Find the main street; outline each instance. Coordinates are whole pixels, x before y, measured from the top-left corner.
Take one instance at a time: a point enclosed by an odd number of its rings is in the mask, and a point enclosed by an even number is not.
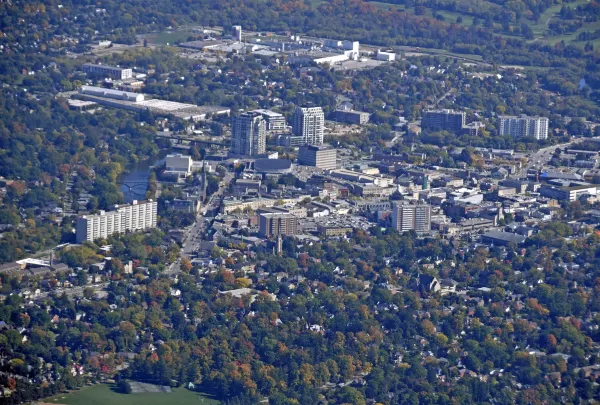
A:
[[[222,193],[228,188],[229,184],[233,179],[233,175],[228,172],[219,184],[219,189],[213,194],[209,198],[206,204],[197,215],[196,220],[186,231],[182,239],[182,244],[181,257],[189,258],[189,256],[199,249],[202,241],[210,224],[209,217],[205,214],[210,213],[217,212],[220,207]],[[180,266],[181,258],[174,263],[165,271],[165,274],[172,275],[180,273]]]

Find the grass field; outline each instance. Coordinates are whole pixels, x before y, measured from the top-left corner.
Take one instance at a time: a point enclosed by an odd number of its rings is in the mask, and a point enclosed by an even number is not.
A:
[[[562,4],[557,4],[549,8],[542,13],[538,23],[532,22],[530,26],[533,32],[536,37],[541,36],[545,36],[548,31],[548,23],[552,16],[559,13],[563,5],[566,5],[572,8],[576,8],[578,4],[579,5],[585,4],[589,2],[588,0],[576,0],[575,2]]]
[[[521,20],[530,26],[536,39],[546,41],[551,44],[564,40],[567,43],[583,47],[586,42],[576,41],[576,37],[580,32],[589,31],[595,31],[600,29],[600,22],[587,23],[575,33],[553,36],[548,36],[549,32],[548,25],[554,16],[560,13],[561,8],[565,4],[572,8],[588,3],[591,0],[576,0],[572,2],[557,4],[549,8],[542,13],[538,22],[525,19]],[[427,8],[426,16],[433,17],[437,14],[444,16],[447,23],[456,22],[459,16],[462,18],[461,25],[468,27],[473,24],[473,16],[457,12]],[[379,0],[377,1],[367,1],[371,4],[375,5],[379,8],[385,10],[392,8],[396,8],[411,13],[415,12],[413,7],[405,9],[402,5],[396,5],[391,3],[387,3],[386,0]],[[325,0],[307,0],[314,8]],[[595,47],[600,46],[600,39],[591,41]],[[508,37],[514,37],[504,33],[499,33],[500,35]],[[522,38],[519,36],[514,36],[517,38]]]
[[[179,41],[185,41],[193,34],[192,29],[183,28],[175,31],[168,31],[155,34],[149,35],[147,39],[151,44],[160,45],[172,45]]]
[[[109,385],[105,384],[99,384],[66,394],[61,394],[45,399],[43,402],[70,405],[193,405],[216,405],[221,403],[209,397],[188,390],[184,388],[174,388],[172,393],[151,393],[129,394],[123,394],[113,391]]]

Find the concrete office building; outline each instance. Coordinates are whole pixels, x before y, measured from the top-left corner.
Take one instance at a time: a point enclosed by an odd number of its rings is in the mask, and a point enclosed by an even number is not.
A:
[[[335,121],[349,124],[353,124],[362,125],[368,123],[370,119],[370,113],[358,111],[341,109],[334,112],[334,117]]]
[[[282,114],[269,110],[263,109],[259,109],[252,112],[259,113],[263,117],[266,123],[266,130],[270,132],[276,132],[274,133],[285,131],[287,127],[287,124],[285,118]]]
[[[518,116],[499,116],[499,135],[509,135],[515,137],[531,137],[537,140],[542,140],[547,139],[548,135],[549,119],[545,117],[531,117],[524,115]]]
[[[598,194],[598,190],[597,186],[593,185],[556,186],[545,184],[540,187],[539,191],[542,196],[555,199],[561,201],[570,201],[572,202],[577,200],[581,197],[586,195],[591,196],[595,196]]]
[[[322,145],[324,136],[324,113],[321,107],[303,108],[297,107],[294,112],[292,126],[292,132],[294,136],[302,136],[304,144],[315,145]]]
[[[266,124],[264,119],[261,114],[254,112],[247,112],[233,117],[231,144],[231,152],[236,155],[255,156],[266,153]]]
[[[104,65],[99,65],[95,64],[85,63],[82,67],[83,73],[90,73],[102,75],[108,77],[115,79],[121,80],[128,79],[133,77],[133,73],[132,69],[123,68]]]
[[[298,218],[292,214],[284,213],[264,213],[259,215],[259,233],[261,237],[266,237],[284,235],[290,236],[298,234]]]
[[[332,170],[337,168],[337,151],[334,149],[321,146],[307,145],[300,146],[299,155],[299,163],[303,165],[316,167],[325,170]]]
[[[193,159],[189,156],[178,154],[170,154],[166,156],[165,162],[166,170],[167,172],[180,173],[185,176],[190,175],[192,171]]]
[[[431,228],[431,206],[424,204],[418,204],[396,203],[393,208],[392,215],[392,226],[400,232],[404,232],[412,230],[419,232],[429,232]]]
[[[200,206],[200,202],[198,200],[194,200],[190,199],[190,200],[175,199],[172,201],[166,201],[166,206],[171,210],[180,212],[191,213],[195,213],[199,210]]]
[[[444,130],[459,133],[465,124],[466,116],[465,112],[447,109],[441,110],[430,110],[423,113],[421,124],[422,129],[427,130]]]
[[[135,231],[144,230],[156,227],[157,221],[157,202],[151,200],[140,202],[134,200],[131,204],[116,206],[114,211],[100,211],[100,214],[92,215],[86,215],[78,218],[76,226],[76,239],[78,244],[87,241],[93,241],[99,238],[105,238],[111,235],[128,231]]]

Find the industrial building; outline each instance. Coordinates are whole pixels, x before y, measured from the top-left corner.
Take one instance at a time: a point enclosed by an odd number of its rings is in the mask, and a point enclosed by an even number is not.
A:
[[[230,113],[230,109],[225,107],[211,106],[198,106],[191,104],[170,101],[157,99],[149,99],[143,94],[92,86],[82,86],[79,92],[75,97],[79,99],[95,102],[102,105],[136,112],[149,111],[158,114],[171,115],[186,120],[197,121],[206,119],[207,114],[219,115]]]
[[[457,133],[460,133],[465,124],[466,116],[465,112],[448,109],[443,109],[441,110],[430,110],[423,113],[421,124],[422,129],[427,130],[434,130],[432,131],[444,130]]]
[[[87,86],[85,85],[80,88],[79,93],[82,95],[86,95],[117,100],[129,101],[137,103],[145,101],[145,96],[142,94],[118,90],[92,86]]]
[[[114,234],[144,230],[156,227],[157,221],[157,203],[151,200],[139,202],[135,200],[130,204],[116,206],[114,211],[100,211],[100,214],[82,216],[77,219],[76,230],[76,238],[78,244],[87,241],[93,241],[99,238],[106,238]]]
[[[312,107],[308,108],[296,107],[293,117],[292,128],[293,135],[301,137],[304,144],[315,145],[322,145],[324,137],[324,113],[321,107]]]
[[[316,167],[323,170],[332,170],[337,168],[337,150],[328,147],[309,145],[304,145],[300,147],[299,154],[299,163],[302,165]]]
[[[392,226],[400,232],[404,232],[413,230],[417,232],[429,232],[431,229],[431,207],[426,204],[395,203],[393,208],[392,215]]]
[[[83,72],[86,73],[98,74],[115,79],[121,80],[128,79],[133,77],[133,73],[132,69],[116,67],[104,65],[85,63],[82,67]]]
[[[298,234],[298,218],[292,214],[282,213],[263,213],[259,215],[259,233],[261,237],[266,237],[284,235],[290,236]]]
[[[238,155],[251,156],[263,155],[266,151],[266,124],[264,119],[260,113],[254,112],[248,112],[233,117],[231,144],[231,153]]]
[[[388,61],[390,62],[395,60],[396,58],[396,54],[392,52],[383,52],[379,50],[378,50],[376,55],[376,59],[382,61]]]
[[[509,135],[515,137],[531,137],[537,140],[543,140],[548,138],[549,119],[545,117],[531,117],[524,115],[518,116],[499,116],[499,135]]]

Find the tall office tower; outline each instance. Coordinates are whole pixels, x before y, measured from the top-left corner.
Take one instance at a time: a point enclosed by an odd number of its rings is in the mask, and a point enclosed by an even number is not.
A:
[[[324,113],[321,107],[304,108],[296,107],[292,121],[292,131],[295,136],[301,136],[303,140],[303,143],[311,145],[322,145],[324,136]]]
[[[259,236],[266,237],[284,235],[292,236],[298,234],[298,217],[292,214],[286,213],[264,213],[259,215]]]
[[[433,110],[425,111],[422,116],[421,125],[423,129],[436,130],[445,130],[457,133],[461,131],[463,126],[465,125],[466,113],[459,111],[447,109],[443,109],[441,110]]]
[[[231,152],[238,155],[254,156],[266,153],[266,124],[264,119],[259,113],[253,112],[247,112],[233,117],[232,127],[231,148]]]
[[[233,36],[234,40],[238,42],[242,42],[242,26],[238,25],[234,25],[236,26],[233,26]]]
[[[82,216],[77,219],[76,230],[76,237],[77,243],[88,241],[93,241],[99,238],[104,238],[117,233],[123,233],[127,231],[138,231],[156,227],[157,221],[157,202],[151,200],[139,202],[134,200],[132,204],[128,204],[116,206],[114,211],[100,211],[100,214]]]
[[[515,137],[532,137],[538,140],[542,140],[547,139],[548,135],[549,118],[543,117],[531,117],[524,115],[518,116],[499,116],[499,135],[509,135]]]
[[[431,228],[431,209],[430,205],[422,204],[395,203],[393,208],[392,215],[392,226],[400,232],[404,232],[412,230],[419,232],[429,232]]]

